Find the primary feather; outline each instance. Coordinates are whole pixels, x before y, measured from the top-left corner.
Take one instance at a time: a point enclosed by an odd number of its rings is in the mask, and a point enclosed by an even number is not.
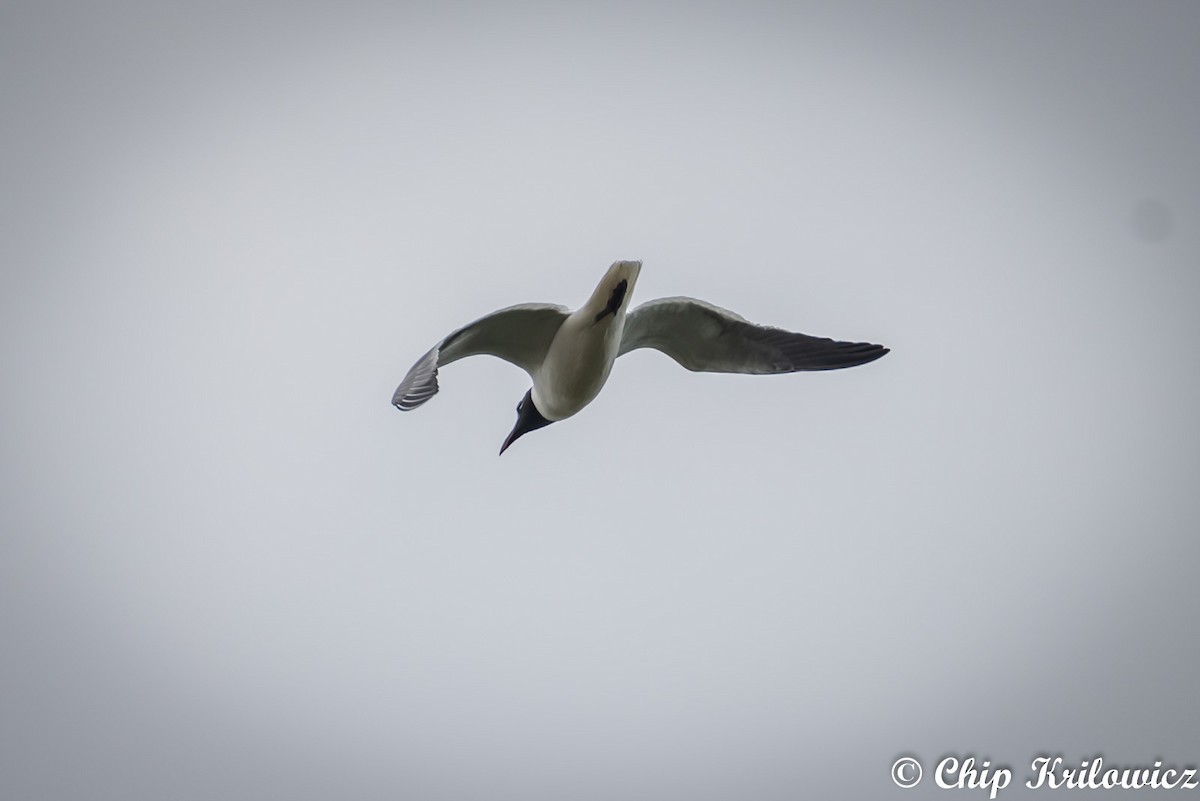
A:
[[[690,371],[753,374],[774,374],[804,371],[839,369],[868,363],[888,353],[888,348],[876,344],[843,342],[755,324],[735,313],[704,301],[686,297],[672,297],[653,300],[635,308],[627,317],[619,355],[642,347],[658,349]]]

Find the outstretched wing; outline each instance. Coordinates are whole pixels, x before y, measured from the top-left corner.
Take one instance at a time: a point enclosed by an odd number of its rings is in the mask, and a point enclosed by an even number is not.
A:
[[[754,374],[773,374],[803,371],[839,369],[868,363],[888,353],[888,348],[876,344],[842,342],[755,324],[732,312],[702,301],[685,297],[673,297],[651,300],[633,310],[626,320],[619,355],[638,348],[653,348],[661,351],[691,371]]]
[[[439,389],[437,378],[439,368],[462,358],[475,355],[492,355],[510,362],[530,373],[542,361],[556,332],[570,313],[566,307],[550,304],[521,304],[497,311],[452,332],[418,360],[408,372],[395,391],[392,402],[400,411],[412,410],[429,400]]]

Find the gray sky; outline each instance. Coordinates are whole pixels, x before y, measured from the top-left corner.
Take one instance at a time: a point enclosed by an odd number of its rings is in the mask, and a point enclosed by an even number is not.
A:
[[[4,377],[0,454],[0,794],[6,799],[747,799],[941,797],[929,774],[943,753],[1011,765],[1019,786],[1038,752],[1126,765],[1200,762],[1197,590],[1200,218],[1200,7],[1193,3],[475,4],[6,3],[0,6],[0,359]],[[583,303],[610,261],[644,259],[634,302],[676,293],[705,298],[765,324],[892,347],[885,360],[845,372],[775,377],[693,375],[651,350],[622,357],[601,397],[577,417],[526,437],[497,459],[528,377],[498,360],[465,360],[442,373],[442,394],[407,416],[387,403],[409,364],[454,327],[512,302]],[[888,770],[903,752],[926,764],[920,789],[897,790]]]

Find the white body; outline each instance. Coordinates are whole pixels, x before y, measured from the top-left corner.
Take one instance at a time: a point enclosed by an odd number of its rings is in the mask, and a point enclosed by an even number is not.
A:
[[[531,374],[533,380],[532,397],[535,405],[542,415],[550,420],[558,421],[574,415],[594,400],[607,381],[620,348],[629,303],[642,263],[634,261],[620,261],[610,267],[587,302],[564,321],[554,337],[543,361]],[[625,293],[615,313],[606,315],[597,323],[597,316],[603,314],[621,280],[627,281]]]

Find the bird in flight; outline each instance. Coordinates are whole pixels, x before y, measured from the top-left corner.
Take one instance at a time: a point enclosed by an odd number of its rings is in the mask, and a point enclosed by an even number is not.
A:
[[[874,361],[890,351],[878,344],[842,342],[755,324],[734,313],[701,300],[685,297],[661,298],[644,303],[630,312],[627,307],[641,269],[641,261],[617,261],[609,268],[587,302],[576,311],[553,304],[521,304],[496,311],[450,333],[416,362],[397,387],[391,403],[403,411],[414,410],[438,393],[438,369],[465,357],[484,354],[499,357],[527,371],[533,385],[517,405],[517,423],[500,448],[501,454],[522,435],[575,415],[593,400],[605,384],[617,357],[639,348],[658,349],[690,371],[753,374],[773,374],[846,368]]]

